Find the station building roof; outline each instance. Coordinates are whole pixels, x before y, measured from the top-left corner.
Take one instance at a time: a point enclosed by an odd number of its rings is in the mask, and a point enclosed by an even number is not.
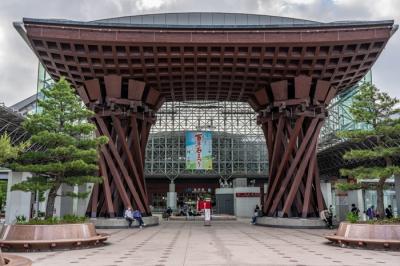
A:
[[[24,18],[22,23],[15,23],[16,28],[31,47],[52,77],[57,80],[61,76],[65,76],[75,87],[82,86],[86,80],[97,78],[101,83],[105,75],[116,74],[122,76],[127,84],[128,79],[143,81],[149,86],[158,90],[167,101],[208,100],[249,101],[257,89],[268,88],[272,82],[283,80],[293,82],[293,78],[300,75],[312,76],[314,82],[321,80],[328,81],[340,91],[346,90],[356,84],[370,69],[377,59],[397,27],[392,20],[376,21],[361,21],[321,22],[283,17],[246,14],[192,12],[194,13],[172,13],[131,16],[90,21],[77,21],[54,19],[40,19]]]

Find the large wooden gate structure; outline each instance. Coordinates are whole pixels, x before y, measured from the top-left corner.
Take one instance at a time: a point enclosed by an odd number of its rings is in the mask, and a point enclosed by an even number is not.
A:
[[[214,13],[183,13],[135,16],[87,22],[58,20],[26,19],[15,27],[33,50],[50,75],[55,79],[64,76],[75,88],[87,106],[96,112],[93,120],[97,127],[98,134],[106,136],[111,140],[101,150],[100,167],[104,182],[94,187],[89,208],[92,216],[114,216],[121,213],[122,208],[133,205],[146,213],[150,213],[143,170],[146,143],[156,113],[164,101],[176,101],[207,100],[248,102],[258,114],[258,121],[264,132],[269,155],[269,186],[263,208],[265,213],[272,216],[316,216],[325,207],[320,187],[316,156],[316,148],[319,132],[327,114],[326,107],[334,96],[356,84],[370,69],[397,28],[391,21],[324,23],[272,16]]]

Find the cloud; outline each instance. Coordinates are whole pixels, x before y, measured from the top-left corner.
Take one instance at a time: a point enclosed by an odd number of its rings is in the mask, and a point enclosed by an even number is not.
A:
[[[170,3],[175,1],[161,0],[140,0],[136,1],[136,6],[138,10],[146,10],[157,9],[164,5],[170,4]]]
[[[0,101],[10,105],[35,93],[38,60],[30,50],[12,26],[12,21],[21,21],[23,17],[46,18],[60,18],[78,20],[93,20],[103,18],[162,12],[186,12],[190,11],[207,12],[227,12],[264,14],[300,18],[325,22],[341,20],[370,20],[393,19],[400,22],[400,0],[394,0],[255,0],[121,0],[25,0],[0,0]],[[398,62],[400,62],[400,31],[391,40],[373,68],[373,79],[377,86],[387,91],[394,96],[400,97],[400,91],[398,87]]]

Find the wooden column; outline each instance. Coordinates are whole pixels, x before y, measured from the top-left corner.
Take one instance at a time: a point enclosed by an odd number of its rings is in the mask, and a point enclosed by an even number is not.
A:
[[[329,82],[320,80],[314,81],[309,76],[299,76],[291,80],[285,80],[271,83],[269,88],[259,90],[255,92],[251,105],[258,113],[258,122],[262,127],[266,140],[269,162],[269,183],[267,195],[264,199],[263,206],[264,213],[270,216],[291,217],[318,217],[320,212],[325,208],[324,200],[321,192],[317,165],[316,152],[319,133],[327,113],[326,107],[330,101],[336,94],[336,89],[330,86]]]
[[[101,80],[96,79],[85,81],[85,85],[76,89],[78,93],[86,105],[94,112],[93,121],[97,128],[97,135],[107,137],[109,141],[102,147],[99,162],[100,173],[103,178],[103,183],[95,186],[90,201],[88,209],[92,217],[102,216],[113,217],[123,215],[123,210],[130,206],[144,213],[150,214],[146,184],[144,176],[145,150],[151,126],[155,121],[155,112],[161,107],[163,100],[158,91],[151,88],[147,88],[143,82],[132,80],[123,80],[119,75],[110,75]],[[129,93],[121,93],[125,82]]]

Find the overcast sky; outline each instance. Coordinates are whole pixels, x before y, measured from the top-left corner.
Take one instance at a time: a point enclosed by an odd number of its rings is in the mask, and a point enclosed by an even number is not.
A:
[[[228,12],[261,14],[283,16],[307,19],[325,22],[341,20],[371,20],[394,19],[396,23],[400,23],[400,0],[0,0],[0,103],[11,105],[35,93],[38,61],[33,53],[24,42],[12,26],[12,22],[21,21],[23,17],[40,18],[60,18],[86,21],[103,18],[151,13],[178,12]],[[392,38],[384,51],[373,68],[373,81],[381,89],[392,95],[400,98],[399,72],[400,58],[400,32],[397,32]]]

